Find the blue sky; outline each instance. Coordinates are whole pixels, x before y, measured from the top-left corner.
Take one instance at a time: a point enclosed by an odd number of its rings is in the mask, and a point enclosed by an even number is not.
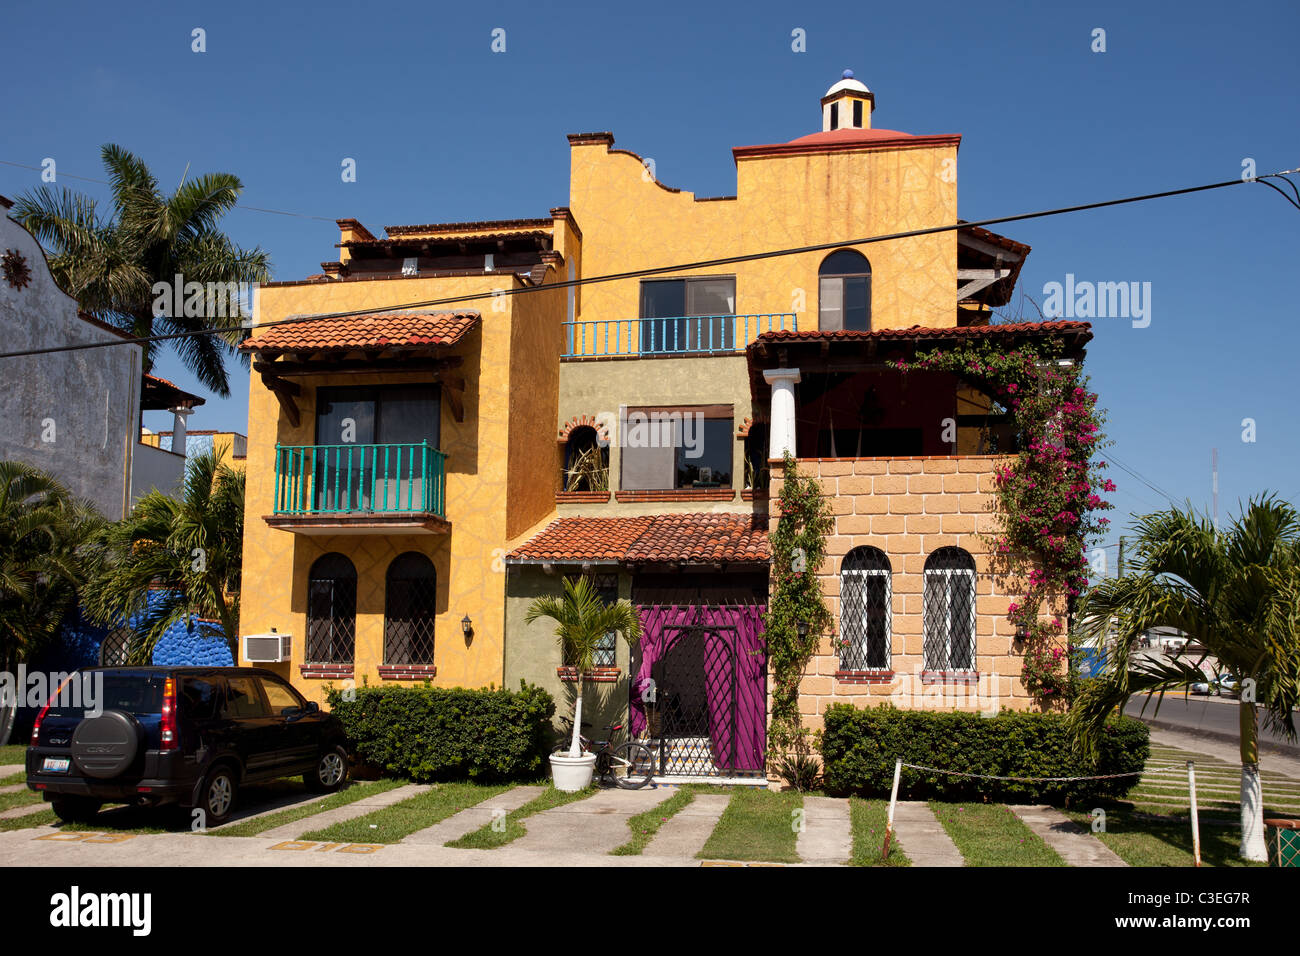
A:
[[[1300,10],[1294,2],[1260,2],[1227,17],[1221,4],[754,3],[742,4],[427,4],[132,4],[21,5],[6,11],[6,64],[17,93],[7,98],[0,161],[36,166],[53,156],[66,184],[102,197],[104,189],[66,176],[102,177],[98,147],[115,141],[141,154],[166,186],[185,171],[232,171],[244,180],[244,204],[295,213],[292,217],[240,208],[225,223],[236,242],[269,250],[277,279],[301,278],[336,256],[334,219],[353,215],[369,225],[538,216],[567,201],[568,132],[613,130],[618,144],[655,160],[661,181],[705,196],[735,193],[731,146],[784,140],[819,129],[818,98],[847,66],[877,94],[873,125],[919,133],[960,133],[960,215],[976,219],[1238,177],[1248,156],[1260,173],[1300,166],[1300,60],[1294,53]],[[1045,283],[1077,280],[1151,282],[1151,324],[1138,330],[1126,319],[1098,319],[1088,365],[1106,408],[1116,457],[1175,498],[1209,507],[1211,447],[1219,450],[1221,515],[1262,488],[1300,499],[1293,387],[1300,335],[1292,290],[1300,215],[1263,185],[1249,184],[1211,193],[1004,226],[1002,232],[1033,246],[1020,287],[1041,301]],[[241,370],[232,400],[209,400],[190,427],[246,429],[247,374]],[[1161,494],[1115,469],[1117,519],[1164,504]],[[0,192],[12,197],[37,184],[37,172],[0,164]],[[169,355],[157,373],[202,391]],[[357,182],[341,182],[342,158],[357,160]],[[191,30],[206,30],[206,53],[191,52]],[[491,52],[493,29],[505,29],[506,52]],[[806,53],[790,49],[795,28],[806,30]],[[1241,441],[1245,418],[1256,421],[1256,442]],[[1096,28],[1105,30],[1106,52],[1091,52]]]

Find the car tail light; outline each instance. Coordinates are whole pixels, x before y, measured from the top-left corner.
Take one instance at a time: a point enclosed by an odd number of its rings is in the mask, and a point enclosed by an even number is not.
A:
[[[161,750],[170,750],[177,749],[179,745],[177,734],[176,701],[176,687],[174,678],[167,678],[164,685],[161,719]]]
[[[48,698],[46,703],[40,711],[34,723],[30,743],[31,746],[38,746],[40,730],[43,719],[46,717],[51,706],[72,679],[71,675],[61,683],[56,691]]]

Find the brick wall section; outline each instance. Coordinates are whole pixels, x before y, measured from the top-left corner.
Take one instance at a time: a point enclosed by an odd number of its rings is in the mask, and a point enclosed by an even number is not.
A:
[[[888,702],[905,709],[980,710],[1001,708],[1025,709],[1033,705],[1020,681],[1021,659],[1013,649],[1014,630],[1006,616],[1008,604],[1015,599],[1014,582],[991,573],[991,555],[981,535],[998,531],[993,473],[1002,456],[947,456],[845,459],[799,459],[800,474],[816,477],[831,502],[836,527],[828,542],[828,561],[817,573],[834,619],[835,635],[824,636],[801,687],[801,709],[806,727],[817,730],[827,706],[837,701],[866,707]],[[969,552],[976,563],[976,681],[923,679],[923,570],[927,555],[944,546],[957,546]],[[852,548],[864,545],[876,546],[888,556],[892,571],[891,673],[842,673],[834,643],[839,631],[839,573],[842,560]],[[781,486],[781,467],[778,461],[772,465],[771,501],[776,502]],[[770,527],[775,528],[777,518],[774,507]]]

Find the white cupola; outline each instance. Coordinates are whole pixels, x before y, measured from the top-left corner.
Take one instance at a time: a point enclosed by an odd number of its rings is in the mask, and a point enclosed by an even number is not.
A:
[[[842,129],[871,129],[870,115],[874,108],[874,94],[861,82],[856,80],[852,69],[845,69],[839,82],[831,86],[821,100],[824,132]]]

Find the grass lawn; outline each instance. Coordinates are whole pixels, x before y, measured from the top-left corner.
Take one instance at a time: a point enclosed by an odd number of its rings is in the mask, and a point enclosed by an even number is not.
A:
[[[611,856],[640,855],[664,823],[691,803],[695,795],[690,789],[679,789],[675,794],[659,805],[629,819],[627,824],[633,836],[628,842],[609,852]]]
[[[1126,805],[1106,806],[1106,832],[1095,835],[1130,866],[1193,866],[1191,825],[1188,812],[1171,816],[1156,816],[1137,811]],[[1200,830],[1202,863],[1207,866],[1263,866],[1267,864],[1243,861],[1238,855],[1240,827],[1205,826],[1203,817]],[[1067,815],[1086,826],[1091,825],[1088,814],[1067,811]]]
[[[903,850],[895,834],[891,841],[888,859],[881,859],[887,822],[889,804],[887,800],[852,797],[850,801],[850,812],[853,847],[850,863],[855,866],[910,866],[911,862]]]
[[[43,795],[25,789],[24,790],[12,793],[0,794],[0,812],[14,808],[43,802]]]
[[[697,858],[708,859],[797,863],[801,860],[796,851],[797,836],[794,812],[803,806],[802,795],[796,791],[777,792],[749,787],[737,788],[703,849],[697,854]]]
[[[555,789],[553,785],[549,785],[540,795],[507,815],[502,829],[498,821],[493,821],[474,831],[454,841],[447,843],[447,847],[473,849],[495,849],[521,837],[527,832],[522,822],[526,818],[541,812],[592,796],[598,789],[593,786],[575,793],[568,793]],[[494,830],[493,825],[499,826]]]
[[[929,806],[964,857],[966,866],[1008,866],[1025,867],[1048,866],[1057,867],[1066,865],[1059,855],[1053,850],[1006,806],[998,804],[968,803],[949,803],[931,799]]]
[[[290,808],[258,818],[235,823],[210,831],[212,836],[254,836],[267,830],[306,818],[327,810],[346,805],[369,796],[405,785],[406,781],[394,779],[382,779],[374,782],[360,783],[355,782],[346,788],[315,802]]]
[[[388,807],[381,808],[363,816],[303,834],[300,839],[328,842],[373,843],[389,844],[398,842],[408,835],[437,823],[464,809],[511,789],[511,784],[485,785],[464,782],[437,784],[433,789]]]
[[[0,832],[4,832],[41,826],[55,825],[58,821],[52,810],[47,809],[42,811],[29,814],[19,817],[7,819],[0,819]]]
[[[26,780],[26,776],[25,772],[20,772],[0,779],[0,786],[5,786],[21,784],[25,784]]]
[[[25,765],[27,744],[11,744],[0,747],[0,766],[11,765]]]

